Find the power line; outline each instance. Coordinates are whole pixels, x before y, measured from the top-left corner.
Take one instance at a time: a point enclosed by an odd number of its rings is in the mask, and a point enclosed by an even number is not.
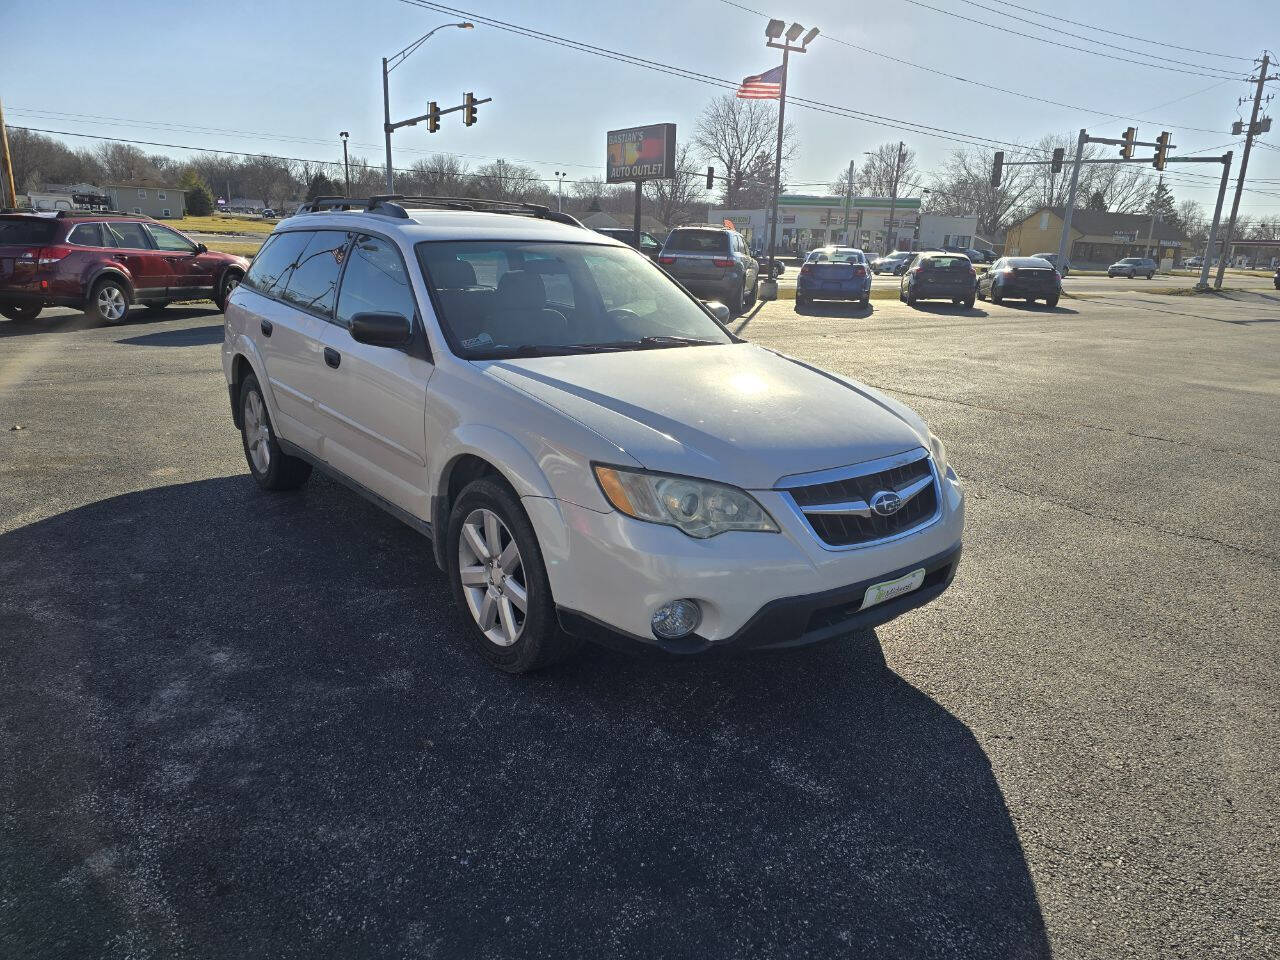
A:
[[[1068,23],[1098,32],[1133,40],[1149,44],[1218,58],[1242,60],[1252,63],[1254,58],[1245,56],[1217,53],[1179,45],[1110,30],[1090,24],[1072,20],[1056,13],[1050,14],[1024,6],[1016,8],[1025,12],[1047,19]]]
[[[427,0],[399,0],[406,4],[484,23],[497,29],[597,56],[694,81],[728,91],[737,89],[738,82],[652,60],[492,18]],[[1009,142],[892,117],[878,115],[840,105],[805,98],[788,96],[788,103],[813,110],[919,135],[986,148],[993,146],[1035,152],[1035,148]]]
[[[1173,127],[1178,130],[1212,133],[1220,132],[1215,129],[1199,128],[1177,123],[1121,115],[1032,95],[1023,91],[1014,90],[953,74],[856,44],[823,32],[821,38],[889,61],[908,66],[950,79],[1017,97],[1022,100],[1029,100],[1106,117],[1139,123],[1147,123]],[[720,0],[725,4],[768,20],[768,14],[731,0]],[[1205,88],[1159,106],[1165,106],[1235,81],[1231,78],[1222,80]]]
[[[988,23],[980,24],[989,27],[998,27],[1003,33],[1100,57],[1116,62],[1116,58],[1110,54],[1013,30],[1003,25]],[[1193,70],[1136,60],[1129,60],[1130,64],[1165,71],[1170,71],[1214,79],[1229,79],[1243,81],[1247,78],[1222,71],[1207,74],[1204,70],[1218,70],[1212,67]],[[902,0],[907,3],[942,14],[954,20],[957,16],[957,12],[930,5],[919,0]],[[989,7],[967,0],[970,5],[995,12],[1002,16],[1017,19],[1004,10]],[[1043,24],[1033,24],[1044,29]],[[1089,42],[1101,43],[1085,38]],[[1067,36],[1077,36],[1068,32]]]

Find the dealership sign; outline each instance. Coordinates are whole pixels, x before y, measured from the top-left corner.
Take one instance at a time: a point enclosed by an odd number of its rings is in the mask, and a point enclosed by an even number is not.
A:
[[[675,174],[676,126],[672,123],[609,131],[607,137],[606,180],[611,183],[673,178]]]

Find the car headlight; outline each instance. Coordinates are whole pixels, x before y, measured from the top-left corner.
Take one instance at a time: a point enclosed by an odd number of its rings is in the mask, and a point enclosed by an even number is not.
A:
[[[696,479],[596,465],[594,471],[600,486],[609,502],[622,513],[640,520],[674,526],[692,538],[706,539],[728,531],[778,532],[778,526],[760,504],[745,491],[729,486]]]
[[[931,430],[929,433],[929,445],[930,451],[936,465],[939,478],[945,478],[948,468],[947,454],[944,444]]]

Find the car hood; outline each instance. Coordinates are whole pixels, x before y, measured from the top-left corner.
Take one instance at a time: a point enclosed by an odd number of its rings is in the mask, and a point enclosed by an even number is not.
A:
[[[733,344],[493,361],[479,365],[486,373],[554,408],[625,450],[634,460],[649,470],[708,478],[751,489],[771,488],[783,476],[858,463],[927,445],[920,420],[874,391],[752,344]]]

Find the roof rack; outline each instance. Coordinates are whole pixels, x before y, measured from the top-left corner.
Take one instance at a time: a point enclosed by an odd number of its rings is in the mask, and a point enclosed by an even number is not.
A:
[[[297,210],[297,214],[316,213],[334,210],[367,212],[399,219],[409,219],[407,209],[424,208],[494,212],[531,216],[573,226],[583,227],[580,221],[568,214],[551,210],[544,205],[514,201],[464,197],[412,196],[390,194],[361,198],[352,198],[336,196],[319,196],[302,204]]]
[[[112,216],[130,217],[145,216],[137,214],[129,214],[121,211],[111,210],[84,209],[70,210],[60,210],[56,212],[56,218],[85,217]]]

